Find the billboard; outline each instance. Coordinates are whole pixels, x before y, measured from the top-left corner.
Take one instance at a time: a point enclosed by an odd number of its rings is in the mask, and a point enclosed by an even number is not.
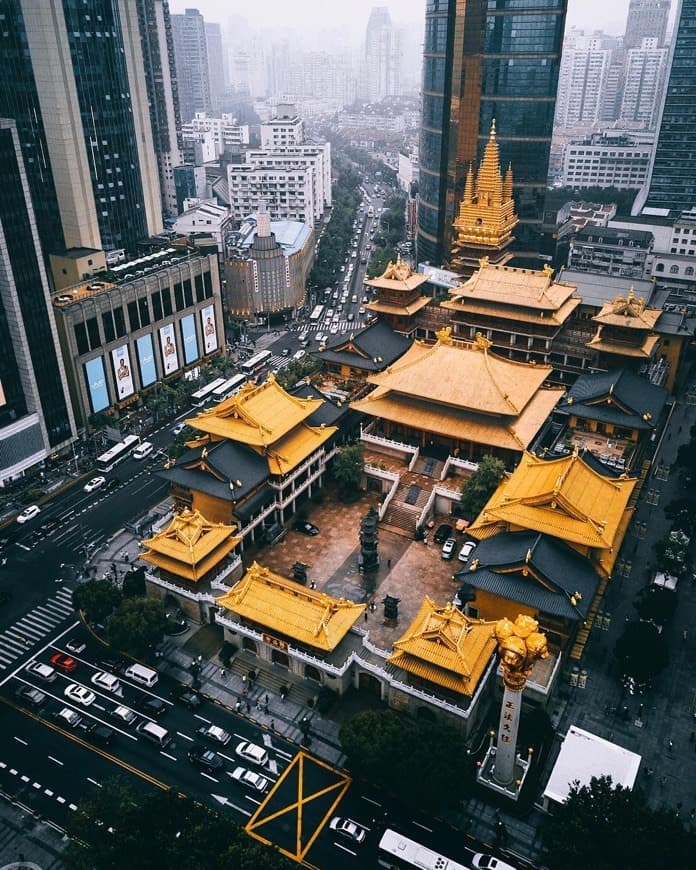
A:
[[[130,396],[135,392],[132,370],[130,359],[128,346],[124,344],[111,351],[113,369],[116,383],[118,401],[121,401]]]
[[[208,305],[202,309],[200,313],[202,329],[204,338],[204,351],[206,355],[214,351],[218,348],[214,308],[214,305]]]
[[[103,362],[103,358],[100,356],[88,361],[84,365],[84,369],[90,403],[93,413],[97,413],[109,407],[110,403]]]
[[[199,356],[195,324],[195,318],[193,313],[182,318],[180,322],[183,344],[184,361],[185,365],[189,365],[197,360]]]
[[[157,376],[152,338],[152,335],[149,333],[142,336],[136,340],[136,347],[140,376],[141,384],[143,388],[149,386],[157,380]]]
[[[178,354],[176,346],[175,334],[173,326],[174,325],[170,324],[159,328],[160,343],[163,361],[164,376],[174,373],[179,367]]]

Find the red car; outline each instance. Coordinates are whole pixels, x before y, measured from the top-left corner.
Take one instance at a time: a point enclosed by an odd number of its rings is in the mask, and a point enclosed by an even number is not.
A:
[[[77,661],[73,658],[62,653],[55,653],[50,660],[50,664],[55,668],[63,671],[67,673],[72,673],[77,669],[78,665]]]

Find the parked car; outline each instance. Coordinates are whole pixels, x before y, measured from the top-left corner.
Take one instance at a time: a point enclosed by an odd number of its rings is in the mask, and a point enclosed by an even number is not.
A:
[[[456,545],[456,539],[451,537],[446,539],[443,545],[441,553],[442,558],[449,560],[453,558],[454,553]]]
[[[138,705],[140,712],[152,717],[157,718],[165,713],[167,708],[166,704],[158,698],[154,697],[150,697]]]
[[[85,707],[89,706],[96,700],[96,695],[91,691],[85,687],[74,683],[68,685],[64,691],[65,696],[75,703],[79,704]]]
[[[458,558],[461,562],[466,563],[468,562],[471,555],[476,547],[476,543],[472,541],[466,541],[461,548],[458,555]]]
[[[30,505],[23,511],[17,517],[16,523],[23,524],[37,516],[42,510],[36,505]]]
[[[251,789],[259,793],[265,792],[269,785],[269,781],[266,777],[259,773],[240,766],[235,768],[230,776],[242,785]]]
[[[329,825],[330,829],[334,831],[338,834],[359,844],[365,841],[367,834],[367,829],[348,818],[337,816],[330,821]]]
[[[72,638],[67,641],[66,645],[66,649],[75,654],[79,654],[83,652],[86,647],[86,642],[76,638]]]
[[[305,520],[298,520],[294,525],[295,530],[299,531],[306,535],[310,536],[314,536],[318,535],[320,530],[317,526],[312,523]]]
[[[41,662],[34,661],[27,665],[25,670],[33,676],[47,683],[53,682],[57,678],[57,674],[55,668]]]
[[[51,666],[66,673],[72,673],[77,669],[78,665],[77,661],[72,657],[62,653],[56,653],[50,657],[50,662]]]
[[[96,664],[104,670],[113,673],[121,673],[127,666],[127,660],[116,657],[105,657]]]
[[[127,726],[132,726],[138,719],[138,718],[135,712],[129,708],[122,705],[117,705],[111,712],[111,716],[121,724]]]
[[[120,486],[121,482],[120,478],[114,477],[108,480],[105,487],[105,491],[111,491],[115,489]]]
[[[268,761],[268,753],[264,748],[248,741],[241,741],[236,747],[235,751],[237,755],[244,759],[263,767]]]
[[[15,695],[20,704],[37,708],[42,706],[46,699],[45,693],[34,687],[26,684],[21,684],[17,689]]]
[[[82,716],[75,711],[68,707],[63,707],[61,710],[53,714],[55,720],[60,726],[74,728],[82,722]]]
[[[210,724],[202,726],[197,731],[198,735],[212,742],[225,746],[231,741],[231,735],[226,731],[218,726]]]
[[[106,479],[103,475],[94,477],[84,485],[83,490],[88,493],[90,493],[102,487],[106,483]]]
[[[91,683],[100,688],[110,692],[117,692],[121,687],[120,681],[118,679],[114,674],[100,671],[91,676]]]
[[[443,544],[448,538],[452,537],[453,529],[452,525],[446,524],[440,524],[435,532],[434,539],[435,543],[439,544]]]
[[[511,865],[494,856],[481,853],[476,853],[472,859],[472,867],[478,870],[516,870]]]
[[[93,720],[82,720],[77,726],[82,735],[93,744],[103,747],[109,747],[115,736],[114,730]]]
[[[174,700],[191,710],[199,709],[202,704],[201,698],[196,694],[185,687],[180,688],[173,693]]]
[[[190,762],[198,766],[203,768],[211,774],[224,768],[224,760],[213,750],[209,749],[195,743],[187,752],[187,756]]]
[[[178,436],[187,428],[187,424],[185,422],[181,421],[174,426],[171,431],[173,435]]]

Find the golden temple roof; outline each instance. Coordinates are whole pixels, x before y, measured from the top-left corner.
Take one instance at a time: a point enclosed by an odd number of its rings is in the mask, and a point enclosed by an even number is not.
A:
[[[261,452],[266,456],[270,473],[276,475],[282,475],[290,472],[313,452],[321,447],[338,429],[334,426],[328,426],[312,427],[303,423],[290,432],[270,447]]]
[[[451,330],[447,328],[437,332],[438,342],[434,345],[427,345],[417,342],[397,361],[382,372],[371,375],[367,381],[378,386],[367,398],[353,405],[367,407],[391,394],[424,400],[428,403],[493,415],[518,416],[530,402],[552,371],[552,367],[508,360],[489,352],[490,342],[479,334],[473,344],[451,339]]]
[[[400,259],[398,254],[396,262],[389,262],[383,274],[376,278],[365,280],[365,284],[375,288],[408,292],[412,292],[428,280],[427,276],[420,273],[414,272],[408,264]]]
[[[423,308],[428,305],[431,300],[429,296],[418,296],[411,302],[404,305],[396,304],[392,304],[379,298],[366,304],[364,307],[369,311],[382,314],[406,316],[412,316]]]
[[[555,460],[545,460],[525,451],[519,464],[510,477],[503,480],[468,530],[474,537],[486,537],[490,526],[511,531],[524,529],[537,531],[563,540],[570,544],[599,551],[596,556],[605,571],[609,572],[617,556],[630,511],[628,503],[638,480],[624,476],[618,478],[606,477],[590,468],[577,453]]]
[[[276,574],[254,562],[250,566],[241,580],[227,593],[216,600],[217,604],[270,631],[298,642],[327,652],[332,651],[341,641],[364,611],[366,606],[341,598],[335,598],[317,590],[312,590],[294,581]]]
[[[257,386],[250,383],[245,384],[237,394],[219,404],[212,406],[186,421],[191,428],[209,434],[213,440],[229,439],[255,447],[266,447],[274,444],[302,422],[321,406],[321,399],[300,399],[287,393],[276,381],[273,375],[269,375],[265,382]]]
[[[646,334],[644,341],[640,344],[635,344],[627,342],[622,342],[613,337],[610,332],[604,335],[602,326],[595,335],[586,345],[598,351],[606,353],[637,358],[650,358],[652,355],[659,340],[659,336],[655,334]]]
[[[441,608],[427,596],[412,623],[402,637],[393,644],[394,650],[388,662],[421,678],[470,697],[474,694],[496,648],[494,633],[495,623],[469,618],[450,603]]]
[[[652,330],[662,313],[660,310],[646,307],[645,300],[636,296],[632,285],[626,297],[617,294],[613,302],[605,302],[599,313],[592,318],[596,322],[606,325],[639,330]]]
[[[185,509],[174,516],[168,528],[141,542],[141,546],[148,548],[139,558],[177,576],[196,582],[223,560],[242,539],[233,535],[236,526],[209,522],[197,511]]]

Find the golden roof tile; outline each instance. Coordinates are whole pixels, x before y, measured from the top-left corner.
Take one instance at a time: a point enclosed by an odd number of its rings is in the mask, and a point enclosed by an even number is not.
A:
[[[264,447],[272,445],[311,415],[323,402],[319,399],[301,399],[290,395],[278,384],[273,376],[269,375],[266,381],[258,386],[248,383],[234,396],[217,405],[205,410],[185,422],[192,428],[208,434],[215,439],[229,439],[255,447]]]
[[[269,447],[262,451],[267,459],[270,473],[276,475],[287,474],[325,443],[337,431],[337,427],[326,426],[312,427],[304,423],[299,426]]]
[[[407,316],[412,316],[423,308],[426,307],[431,300],[426,296],[419,296],[413,301],[405,305],[395,304],[390,304],[389,302],[378,299],[367,303],[364,307],[368,310],[376,313]]]
[[[430,598],[426,597],[413,621],[401,638],[394,643],[394,651],[388,662],[413,674],[468,696],[473,695],[496,647],[494,632],[495,623],[472,619],[464,614],[451,604],[440,607]]]
[[[335,598],[319,591],[309,589],[298,583],[276,574],[254,562],[247,570],[243,578],[227,593],[216,600],[217,604],[258,625],[303,644],[328,652],[336,647],[365,610],[366,604],[357,604],[344,598]]]
[[[483,265],[463,284],[449,290],[452,301],[463,303],[474,300],[493,302],[506,307],[527,308],[542,312],[548,312],[548,316],[557,311],[573,297],[577,290],[575,285],[553,281],[553,269],[532,270],[493,264],[483,261]]]
[[[601,326],[599,331],[590,341],[586,343],[586,346],[602,352],[621,356],[625,356],[637,358],[650,358],[652,355],[659,340],[659,335],[646,335],[644,341],[639,345],[630,344],[612,339],[610,334],[604,335]]]
[[[482,317],[498,318],[544,326],[562,326],[579,305],[583,303],[579,297],[572,297],[562,303],[558,309],[549,313],[533,308],[522,307],[512,300],[506,305],[502,302],[491,302],[460,296],[441,302],[441,307],[449,310]]]
[[[661,310],[647,307],[643,298],[635,296],[634,288],[631,286],[625,298],[620,295],[616,296],[613,302],[605,302],[599,313],[592,318],[596,322],[606,325],[620,326],[625,328],[641,330],[652,330],[662,313]]]
[[[428,276],[413,271],[410,266],[397,255],[396,262],[389,262],[383,274],[375,278],[365,280],[365,284],[374,288],[408,292],[412,292],[428,280]]]

